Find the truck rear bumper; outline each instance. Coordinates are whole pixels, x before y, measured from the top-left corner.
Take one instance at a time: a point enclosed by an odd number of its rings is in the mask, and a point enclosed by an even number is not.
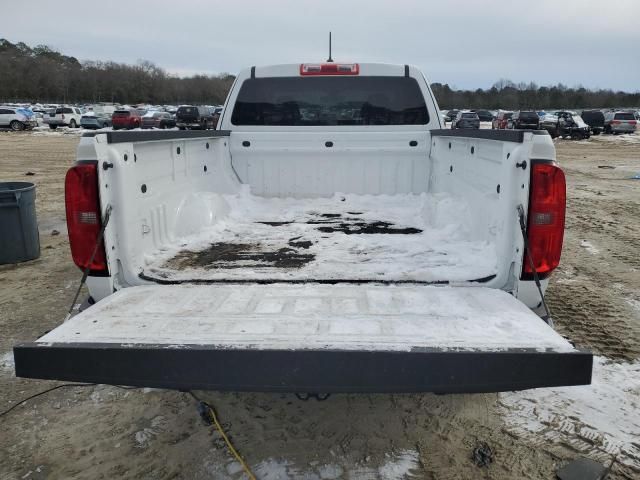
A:
[[[231,391],[296,392],[364,392],[368,393],[405,392],[468,393],[508,391],[542,387],[590,384],[593,356],[588,352],[558,353],[524,349],[496,352],[418,350],[409,352],[385,351],[220,349],[211,346],[193,345],[170,346],[164,345],[87,344],[79,343],[44,347],[36,343],[27,343],[14,347],[16,375],[21,377],[187,390],[192,389]]]

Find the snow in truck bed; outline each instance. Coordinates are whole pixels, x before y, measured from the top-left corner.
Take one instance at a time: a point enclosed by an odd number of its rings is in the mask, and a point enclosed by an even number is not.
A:
[[[463,202],[446,195],[415,194],[393,195],[365,195],[337,194],[332,197],[303,199],[257,197],[244,190],[236,195],[225,195],[224,199],[230,207],[228,215],[212,226],[193,236],[180,238],[176,242],[146,256],[143,272],[147,278],[168,281],[249,280],[349,280],[444,282],[487,279],[496,274],[497,264],[495,244],[471,238],[468,225],[469,211]]]

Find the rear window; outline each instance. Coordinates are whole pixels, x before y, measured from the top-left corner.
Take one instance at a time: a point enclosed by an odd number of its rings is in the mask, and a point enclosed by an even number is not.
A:
[[[463,113],[462,116],[462,118],[467,119],[477,119],[478,117],[476,113]]]
[[[604,118],[604,114],[600,111],[583,111],[581,115],[584,118],[588,117],[591,118]]]
[[[616,113],[614,119],[619,120],[635,120],[635,118],[633,114],[631,113]]]
[[[177,111],[178,114],[197,115],[198,115],[198,108],[196,107],[179,107]]]
[[[510,119],[512,117],[513,113],[514,112],[507,112],[509,113],[504,113],[503,116],[504,119]]]
[[[245,80],[237,97],[231,120],[234,125],[289,126],[380,125],[420,125],[427,124],[429,119],[425,102],[416,79],[408,77],[337,77],[288,77],[258,78]]]
[[[130,116],[130,111],[120,110],[118,110],[114,112],[113,116],[120,117],[126,117]]]
[[[69,114],[73,113],[73,110],[70,108],[57,108],[55,112],[57,114]]]
[[[520,112],[520,118],[528,120],[533,120],[537,121],[539,118],[536,112]]]

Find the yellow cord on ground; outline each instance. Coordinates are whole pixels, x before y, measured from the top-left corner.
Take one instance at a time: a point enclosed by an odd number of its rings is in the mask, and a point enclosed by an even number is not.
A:
[[[217,418],[216,414],[214,410],[210,405],[206,405],[211,419],[216,428],[224,440],[229,450],[236,459],[241,465],[244,471],[248,476],[250,480],[256,480],[255,476],[249,467],[234,447],[228,438]]]

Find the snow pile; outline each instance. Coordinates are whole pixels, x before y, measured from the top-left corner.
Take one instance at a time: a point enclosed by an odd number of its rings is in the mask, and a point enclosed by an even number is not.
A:
[[[632,145],[636,145],[640,144],[640,132],[636,131],[635,133],[612,135],[606,135],[608,134],[593,136],[591,138],[592,141],[596,141],[604,143],[615,143]]]
[[[581,240],[580,246],[586,249],[590,254],[595,255],[599,254],[600,253],[599,249],[594,246],[591,242],[585,240]]]
[[[230,209],[228,215],[213,225],[194,235],[181,238],[146,257],[145,275],[168,280],[261,279],[293,280],[324,279],[449,281],[467,281],[489,277],[497,273],[497,256],[494,242],[480,237],[488,232],[469,232],[471,210],[464,200],[441,194],[366,195],[338,194],[328,198],[295,199],[289,198],[266,198],[253,196],[245,188],[240,194],[223,196]],[[294,267],[281,267],[249,260],[250,255],[242,253],[241,258],[225,266],[219,262],[213,265],[183,262],[178,265],[171,258],[184,258],[184,252],[204,252],[216,245],[251,245],[251,254],[266,252],[273,253],[296,247],[294,242],[308,242],[308,246],[300,249],[295,253],[307,256],[308,261]],[[411,233],[353,233],[372,225],[397,231],[410,228]],[[348,235],[341,228],[350,230]]]
[[[603,357],[594,357],[594,366],[592,384],[588,386],[553,388],[499,394],[508,429],[518,434],[533,435],[532,441],[548,443],[566,444],[578,452],[608,464],[614,456],[618,462],[640,469],[640,385],[640,360],[630,363],[615,363]]]
[[[14,352],[10,351],[0,356],[0,371],[9,373],[13,373],[15,366],[13,353]]]
[[[309,467],[304,469],[294,465],[288,460],[267,459],[254,467],[254,472],[258,478],[266,480],[283,480],[303,478],[328,480],[346,478],[352,478],[364,480],[400,480],[411,478],[420,471],[419,456],[416,451],[402,451],[395,453],[387,454],[382,464],[378,466],[360,465],[342,466],[338,464],[309,465]],[[238,471],[239,464],[234,462],[226,468],[228,473]],[[345,458],[345,463],[349,463]]]

